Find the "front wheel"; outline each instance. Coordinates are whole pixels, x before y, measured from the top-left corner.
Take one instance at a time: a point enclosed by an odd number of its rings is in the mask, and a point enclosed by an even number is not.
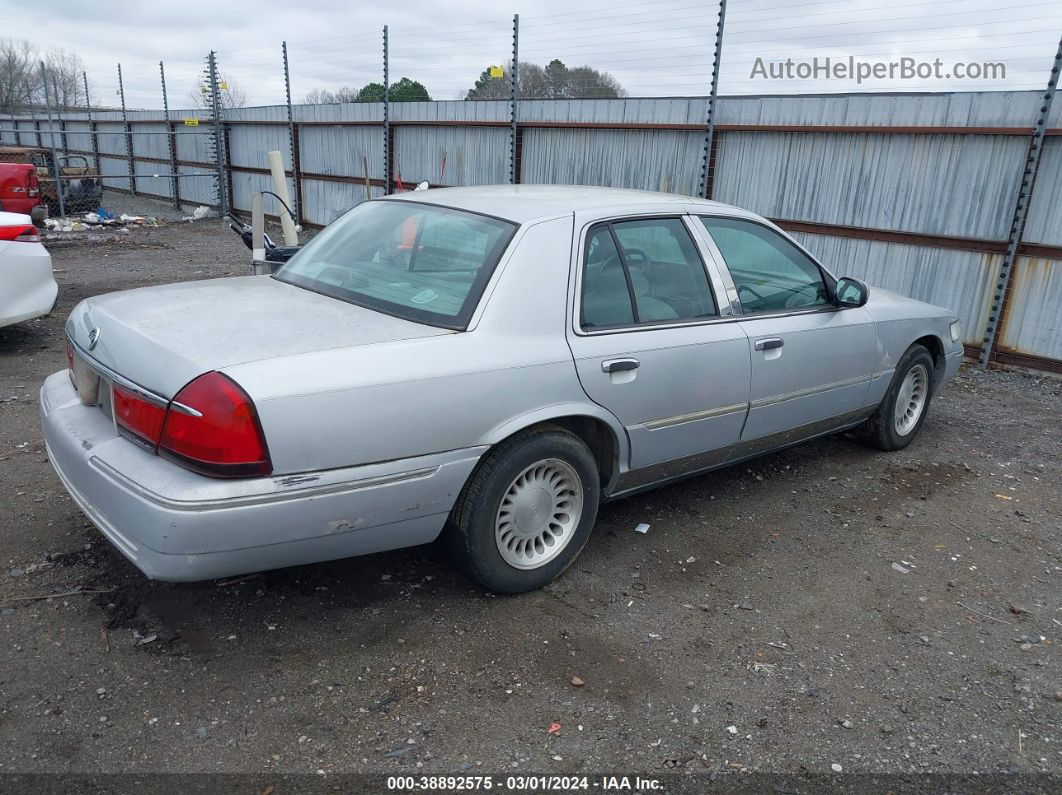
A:
[[[554,580],[574,561],[584,545],[595,522],[600,495],[599,475],[593,454],[579,438],[559,428],[546,427],[524,431],[499,444],[483,458],[458,498],[443,537],[453,562],[485,587],[500,593],[517,593],[539,588]]]
[[[867,444],[882,450],[893,451],[906,447],[918,433],[926,417],[934,386],[933,375],[935,370],[932,356],[925,347],[916,344],[909,348],[900,361],[888,390],[877,410],[867,421],[862,437]]]

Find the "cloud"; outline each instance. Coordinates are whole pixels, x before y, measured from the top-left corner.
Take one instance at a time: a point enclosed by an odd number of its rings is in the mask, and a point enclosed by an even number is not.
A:
[[[278,104],[285,100],[280,41],[288,40],[295,101],[314,88],[358,87],[382,79],[382,26],[389,25],[392,79],[406,76],[422,81],[436,99],[458,99],[487,65],[505,63],[511,56],[511,11],[487,0],[327,2],[300,5],[276,0],[161,3],[114,2],[98,7],[58,0],[44,14],[28,3],[13,4],[3,12],[10,31],[31,31],[36,45],[68,47],[82,55],[98,102],[116,105],[117,62],[121,60],[129,107],[161,107],[158,61],[165,60],[171,107],[187,107],[210,48],[217,51],[220,68],[243,87],[251,104]],[[1005,8],[993,0],[898,0],[891,4],[846,0],[748,0],[727,9],[720,93],[784,93],[830,91],[1037,89],[1044,87],[1062,24],[1062,4],[1021,0]],[[633,96],[684,96],[708,93],[717,13],[715,5],[691,0],[618,0],[613,4],[541,0],[521,13],[520,58],[541,64],[558,57],[570,66],[586,64],[611,72]],[[886,61],[903,57],[946,62],[1004,62],[1006,80],[880,80],[862,84],[833,80],[752,81],[749,75],[758,56],[766,62],[829,57]]]

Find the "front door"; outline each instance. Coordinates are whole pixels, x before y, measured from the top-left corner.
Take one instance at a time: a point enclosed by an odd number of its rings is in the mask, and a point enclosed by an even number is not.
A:
[[[827,428],[835,421],[840,424],[863,408],[876,357],[876,335],[872,318],[864,308],[837,308],[832,301],[827,276],[811,258],[784,236],[765,225],[746,219],[704,216],[700,219],[713,239],[734,282],[742,312],[741,326],[748,337],[752,371],[749,414],[741,437],[743,441],[789,432],[794,439]]]
[[[622,422],[629,436],[632,470],[699,455],[691,469],[710,465],[713,454],[722,460],[727,448],[738,442],[747,411],[750,371],[748,340],[724,296],[718,301],[704,260],[682,216],[622,219],[595,224],[584,230],[574,329],[569,329],[569,342],[583,388],[592,400],[608,409]]]

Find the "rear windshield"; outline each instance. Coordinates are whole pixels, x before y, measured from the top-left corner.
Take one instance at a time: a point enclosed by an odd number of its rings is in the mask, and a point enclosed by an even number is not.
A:
[[[362,203],[328,226],[274,274],[276,279],[409,320],[460,330],[465,329],[489,278],[517,227],[512,223],[455,209],[407,201],[376,200]]]

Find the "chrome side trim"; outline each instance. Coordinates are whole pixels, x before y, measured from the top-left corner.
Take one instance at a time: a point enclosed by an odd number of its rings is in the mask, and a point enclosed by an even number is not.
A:
[[[202,413],[195,409],[182,403],[173,400],[170,404],[170,408],[174,409],[181,413],[195,417],[203,417]]]
[[[611,327],[589,330],[581,328],[575,332],[578,336],[596,336],[610,334],[638,332],[672,328],[680,328],[752,321],[761,319],[790,317],[799,315],[818,314],[844,311],[844,308],[828,305],[821,307],[815,307],[810,309],[796,310],[750,315],[741,315],[718,317],[702,320],[695,320],[675,322],[650,322],[633,325]]]
[[[766,454],[775,452],[818,437],[847,430],[859,424],[874,411],[874,407],[865,407],[842,415],[755,439],[738,442],[722,448],[629,471],[621,474],[614,485],[614,490],[605,495],[605,499],[610,500],[631,496],[648,490],[736,464]]]
[[[134,481],[96,456],[92,456],[89,462],[108,477],[139,496],[159,506],[173,510],[193,512],[259,505],[360,490],[430,477],[439,471],[440,466],[428,467],[402,472],[282,491],[275,491],[229,498],[205,500],[178,500],[162,496]],[[306,477],[313,477],[312,472]]]
[[[169,406],[170,400],[135,383],[101,363],[88,354],[78,343],[68,336],[68,340],[75,351],[90,369],[94,370],[97,374],[103,376],[127,390],[134,393],[148,402],[163,408]]]
[[[749,407],[749,403],[737,403],[711,409],[654,420],[644,423],[644,427],[648,430],[655,430],[674,426],[690,422],[746,411]]]
[[[853,378],[847,379],[783,394],[759,399],[751,402],[751,409],[759,408],[795,399],[809,396],[834,389],[868,383],[870,380],[870,376],[860,376]]]

